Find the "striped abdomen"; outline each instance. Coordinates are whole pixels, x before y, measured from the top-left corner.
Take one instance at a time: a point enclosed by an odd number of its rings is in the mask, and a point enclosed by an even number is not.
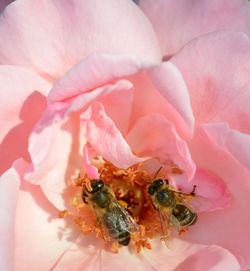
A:
[[[179,222],[181,226],[190,226],[194,224],[196,222],[197,218],[197,214],[189,209],[189,208],[184,205],[180,204],[176,204],[173,209],[173,214],[177,219]]]
[[[109,234],[113,239],[117,240],[119,244],[126,246],[129,244],[130,240],[130,225],[125,214],[116,206],[114,206],[114,207],[107,210],[105,214],[103,214],[102,218],[102,222]]]

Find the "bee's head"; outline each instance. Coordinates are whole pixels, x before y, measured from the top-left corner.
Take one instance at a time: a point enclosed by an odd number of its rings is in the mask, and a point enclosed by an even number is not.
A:
[[[149,194],[152,195],[154,194],[156,190],[164,184],[164,181],[161,179],[158,179],[154,180],[152,184],[149,186],[148,191]],[[168,185],[168,180],[166,180],[165,181]]]
[[[98,191],[103,188],[104,184],[102,180],[98,179],[96,179],[98,180],[94,179],[92,180],[91,181],[91,186],[92,190],[87,192],[90,193],[94,193]]]

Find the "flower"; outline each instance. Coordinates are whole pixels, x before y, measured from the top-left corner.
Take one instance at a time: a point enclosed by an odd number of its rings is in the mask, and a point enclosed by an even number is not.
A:
[[[0,210],[2,223],[0,227],[0,270],[78,270],[115,269],[128,270],[136,266],[141,270],[245,270],[250,268],[248,227],[249,221],[245,209],[249,202],[249,124],[249,39],[246,34],[235,30],[244,31],[249,35],[249,8],[247,1],[233,1],[223,9],[223,16],[219,19],[213,15],[215,10],[222,14],[216,1],[183,2],[175,4],[171,1],[141,1],[139,5],[151,21],[157,34],[158,40],[147,18],[132,1],[119,0],[87,1],[68,0],[51,1],[18,0],[7,7],[0,19],[0,79],[2,83],[1,100],[1,148]],[[173,240],[174,248],[169,250],[159,241],[160,237],[156,236],[144,244],[138,241],[143,248],[138,254],[132,246],[119,248],[119,253],[115,254],[101,238],[96,238],[94,234],[84,235],[83,220],[87,230],[97,231],[93,226],[95,215],[87,205],[80,210],[81,217],[76,217],[81,187],[76,187],[82,180],[81,174],[85,171],[89,178],[99,178],[98,168],[105,167],[102,178],[113,185],[121,193],[133,192],[139,209],[131,203],[133,215],[139,217],[138,225],[146,227],[157,221],[158,213],[142,198],[147,187],[140,177],[152,179],[161,164],[163,168],[161,174],[168,177],[172,184],[187,194],[196,184],[197,194],[209,200],[210,205],[202,213],[198,213],[198,222],[180,237]],[[181,11],[180,22],[175,23],[176,27],[163,33],[162,28],[173,24],[173,9]],[[205,13],[208,23],[203,28],[200,11]],[[186,22],[189,8],[193,8],[193,16]],[[135,181],[142,182],[136,189],[132,186]],[[239,12],[232,14],[231,9],[236,6]],[[154,18],[162,19],[160,25]],[[187,34],[180,39],[182,31]]]

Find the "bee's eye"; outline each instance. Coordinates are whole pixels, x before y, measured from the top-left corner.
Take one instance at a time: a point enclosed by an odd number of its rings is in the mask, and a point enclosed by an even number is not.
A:
[[[165,180],[165,181],[168,186],[169,182],[166,178]]]
[[[102,180],[91,180],[91,185],[92,191],[89,192],[92,193],[96,192],[102,188],[104,184]]]
[[[155,189],[153,186],[149,186],[148,191],[149,194],[152,195],[154,194],[155,190]]]
[[[162,179],[158,179],[154,181],[154,185],[155,187],[159,187],[163,185],[163,183],[164,183]]]

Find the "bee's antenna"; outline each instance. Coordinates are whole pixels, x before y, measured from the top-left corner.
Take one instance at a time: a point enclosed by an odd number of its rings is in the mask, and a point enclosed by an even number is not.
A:
[[[162,166],[161,166],[156,173],[154,177],[154,181],[155,180],[158,174],[162,168]]]
[[[100,174],[99,178],[100,178],[105,170],[104,167]]]
[[[144,181],[146,180],[141,179],[141,181],[147,184],[152,184],[152,182]]]

